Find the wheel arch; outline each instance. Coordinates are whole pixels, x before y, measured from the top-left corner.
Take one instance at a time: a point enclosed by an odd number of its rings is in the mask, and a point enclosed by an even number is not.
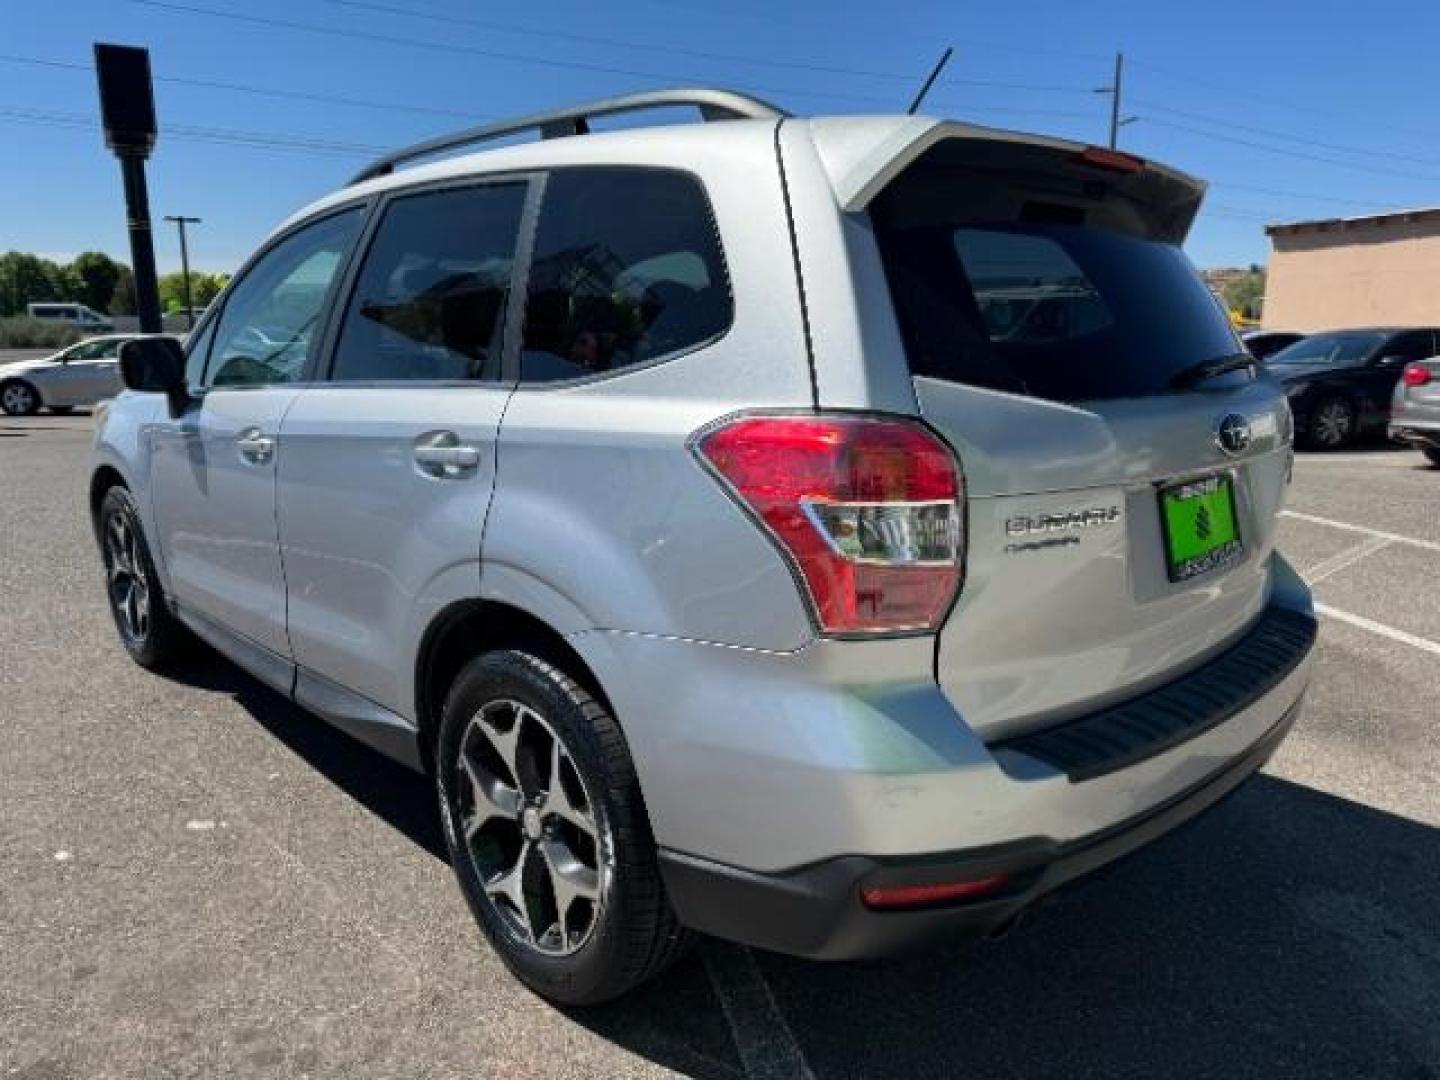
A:
[[[101,506],[107,492],[115,486],[130,490],[128,482],[118,468],[113,465],[106,463],[95,468],[90,479],[88,502],[92,527],[98,532]]]
[[[452,602],[433,618],[422,637],[415,665],[415,715],[421,759],[427,771],[433,769],[434,742],[446,693],[465,664],[485,652],[505,648],[522,649],[558,667],[587,690],[614,716],[614,709],[595,672],[564,635],[538,616],[505,601],[477,598]]]
[[[39,403],[38,408],[48,408],[45,394],[40,385],[32,379],[27,379],[22,374],[5,377],[0,377],[0,390],[9,385],[20,384],[28,387],[36,396]]]

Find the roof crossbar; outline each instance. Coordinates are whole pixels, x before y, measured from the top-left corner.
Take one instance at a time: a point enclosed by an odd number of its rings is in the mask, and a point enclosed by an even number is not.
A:
[[[705,121],[736,119],[778,119],[790,114],[753,96],[713,88],[680,88],[621,96],[478,127],[438,137],[395,151],[376,160],[356,175],[349,183],[354,184],[392,173],[397,165],[464,147],[528,131],[536,131],[545,139],[588,134],[592,118],[667,106],[695,106]]]

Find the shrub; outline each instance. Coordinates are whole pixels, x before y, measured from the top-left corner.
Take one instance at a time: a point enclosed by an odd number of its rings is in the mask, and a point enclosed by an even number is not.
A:
[[[62,348],[79,341],[81,336],[75,328],[67,324],[21,317],[0,318],[0,348]]]

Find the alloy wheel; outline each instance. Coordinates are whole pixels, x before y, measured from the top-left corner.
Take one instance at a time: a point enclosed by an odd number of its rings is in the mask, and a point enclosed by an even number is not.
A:
[[[1352,412],[1348,404],[1340,400],[1333,400],[1323,404],[1317,411],[1313,419],[1314,435],[1317,442],[1324,446],[1331,447],[1340,446],[1349,438],[1353,425]]]
[[[533,709],[510,699],[488,703],[471,718],[461,740],[456,772],[457,825],[459,844],[498,914],[515,937],[538,952],[555,958],[571,955],[587,942],[597,924],[608,878],[593,804],[570,754],[552,727]]]
[[[36,410],[38,403],[34,391],[26,384],[17,382],[6,386],[0,392],[0,407],[7,413],[14,415],[26,415]]]
[[[109,599],[122,630],[132,642],[144,642],[150,630],[150,593],[144,570],[136,532],[131,522],[122,514],[116,513],[109,516],[105,527],[104,558]]]

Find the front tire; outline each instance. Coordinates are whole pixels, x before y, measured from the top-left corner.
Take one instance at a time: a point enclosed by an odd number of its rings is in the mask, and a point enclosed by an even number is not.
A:
[[[123,646],[132,659],[143,667],[153,670],[169,667],[184,658],[189,641],[187,631],[170,612],[151,558],[135,504],[127,489],[115,485],[106,492],[101,504],[98,527],[109,607]]]
[[[1320,399],[1311,413],[1309,428],[1309,440],[1315,448],[1325,450],[1337,450],[1349,445],[1355,439],[1358,429],[1358,416],[1354,404],[1347,398],[1337,395]]]
[[[485,936],[512,972],[540,995],[566,1005],[592,1005],[618,997],[658,973],[681,955],[692,936],[677,923],[662,885],[655,846],[634,768],[620,728],[606,708],[559,668],[529,653],[508,650],[484,654],[461,670],[445,702],[436,752],[436,779],[446,840],[459,884]]]
[[[1422,452],[1424,455],[1433,466],[1440,467],[1440,448],[1428,447],[1423,447]]]
[[[22,416],[34,415],[41,406],[41,397],[32,384],[20,379],[13,379],[0,384],[0,409],[9,415]]]

